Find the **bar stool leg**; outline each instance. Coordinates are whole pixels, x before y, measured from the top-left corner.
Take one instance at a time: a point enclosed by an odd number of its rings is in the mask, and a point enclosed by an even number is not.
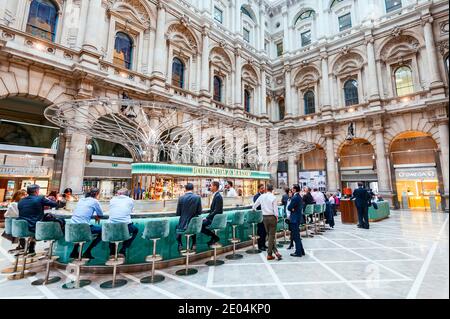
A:
[[[223,260],[217,260],[217,248],[221,247],[223,246],[219,243],[215,243],[213,246],[214,253],[214,257],[213,260],[211,260],[205,263],[206,265],[211,266],[217,266],[225,264]],[[217,237],[217,230],[214,230],[214,232],[216,235]]]
[[[252,223],[252,249],[247,250],[246,253],[251,254],[257,254],[261,253],[261,249],[260,251],[257,247],[256,249],[256,242],[257,236],[255,234],[255,223]]]
[[[233,239],[232,237],[233,249],[233,253],[225,256],[225,258],[231,260],[235,260],[243,258],[243,255],[239,254],[236,254],[236,244],[238,239],[236,237],[236,229],[237,225],[232,225]]]
[[[156,256],[156,248],[157,240],[159,239],[153,239],[153,248],[152,261],[152,265],[151,276],[145,277],[140,280],[141,283],[146,284],[153,283],[157,283],[162,281],[166,278],[164,276],[160,275],[155,275],[155,270]]]
[[[26,238],[25,241],[25,246],[23,254],[22,268],[20,272],[21,273],[11,275],[9,276],[8,277],[9,280],[19,280],[28,277],[36,275],[36,273],[34,272],[29,272],[25,273],[27,256],[27,253],[29,245],[30,238]]]
[[[176,275],[183,276],[187,276],[195,274],[199,271],[198,270],[193,268],[189,268],[189,261],[190,249],[190,245],[189,240],[191,235],[186,235],[186,241],[187,245],[186,254],[186,262],[185,269],[181,269],[177,271],[176,270]]]
[[[74,263],[69,264],[71,265],[75,265],[76,269],[76,277],[75,281],[73,281],[66,283],[61,287],[64,289],[78,289],[88,285],[91,284],[91,280],[83,279],[85,280],[80,280],[81,270],[81,264],[79,263],[74,264]],[[79,257],[76,261],[81,262],[82,258],[81,259],[83,248],[84,242],[80,242],[82,243],[79,243]]]
[[[57,276],[53,277],[49,277],[50,271],[50,267],[52,260],[53,246],[54,242],[55,241],[51,240],[49,245],[47,259],[46,271],[45,278],[43,279],[39,279],[32,282],[32,285],[46,285],[50,284],[55,283],[61,280],[61,277]]]
[[[113,276],[112,280],[105,282],[100,285],[100,288],[107,289],[117,288],[126,285],[128,281],[124,279],[116,279],[117,274],[118,256],[118,250],[119,242],[114,242],[115,246],[114,260],[113,269]]]

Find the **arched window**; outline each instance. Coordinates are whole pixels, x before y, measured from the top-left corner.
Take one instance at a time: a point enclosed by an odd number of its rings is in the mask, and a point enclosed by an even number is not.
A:
[[[311,10],[307,10],[305,11],[299,15],[299,16],[296,20],[294,24],[294,26],[297,25],[298,22],[302,20],[306,20],[313,17],[315,13],[315,11]]]
[[[304,101],[305,115],[311,114],[315,113],[315,96],[313,91],[309,91],[304,94]]]
[[[348,106],[359,104],[358,91],[358,84],[356,80],[348,80],[344,85],[344,87],[345,105]]]
[[[127,34],[119,31],[116,35],[115,39],[114,52],[114,56],[113,63],[124,68],[131,69],[132,61],[133,40]]]
[[[252,20],[254,21],[254,19],[251,13],[243,6],[241,8],[242,15],[243,14],[247,16]]]
[[[395,80],[396,90],[397,96],[401,96],[411,94],[414,92],[414,87],[413,85],[412,72],[409,66],[403,66],[398,68],[395,72]]]
[[[249,90],[247,89],[245,89],[244,92],[244,110],[249,113],[250,113],[251,107],[251,94]]]
[[[222,80],[220,77],[216,76],[214,76],[214,92],[213,99],[218,102],[222,102]]]
[[[33,0],[30,5],[29,15],[27,23],[26,32],[38,37],[51,41],[55,41],[56,30],[58,15],[58,11],[56,5],[52,1],[48,0]]]
[[[279,119],[282,120],[285,118],[285,103],[284,99],[280,99],[278,103],[279,111]]]
[[[183,62],[178,58],[174,58],[173,60],[172,67],[172,85],[173,85],[180,88],[184,88],[184,80],[185,66]]]

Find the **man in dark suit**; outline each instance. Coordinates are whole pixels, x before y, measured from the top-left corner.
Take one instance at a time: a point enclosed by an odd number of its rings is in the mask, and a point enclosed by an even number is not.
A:
[[[293,257],[301,257],[305,255],[305,253],[300,235],[300,229],[299,229],[302,218],[303,207],[302,198],[300,194],[300,185],[294,184],[292,190],[294,194],[289,205],[288,204],[288,209],[290,212],[290,222],[292,237],[295,244],[295,253],[289,255]]]
[[[266,245],[266,237],[267,235],[264,223],[259,223],[257,226],[257,235],[259,236],[258,241],[258,248],[261,250],[266,251],[268,247]],[[265,193],[265,186],[261,183],[258,188],[258,192],[253,198],[253,202],[256,203],[256,202],[261,195]],[[261,210],[261,206],[257,206],[256,210]]]
[[[35,233],[36,223],[44,219],[44,207],[46,206],[54,208],[58,206],[57,202],[49,200],[45,196],[39,195],[40,186],[35,184],[27,187],[27,192],[28,196],[21,199],[18,204],[19,215],[18,219],[27,221],[28,225],[29,231]],[[30,242],[29,249],[29,253],[31,254],[35,253],[35,244],[34,240]]]
[[[215,215],[223,213],[223,198],[219,191],[220,185],[216,180],[211,183],[212,201],[211,206],[209,212],[207,216],[203,221],[202,229],[202,233],[212,238],[207,244],[212,245],[221,239],[212,231],[208,228],[211,224]]]
[[[358,228],[370,229],[369,228],[368,210],[370,203],[371,197],[369,193],[364,187],[363,183],[359,182],[361,183],[358,183],[358,189],[355,189],[353,193],[352,199],[356,200],[355,201],[355,203],[358,213],[358,222],[359,220]]]
[[[186,193],[180,197],[178,201],[176,215],[180,217],[177,229],[182,231],[186,230],[190,221],[194,217],[198,217],[202,212],[201,197],[193,193],[194,187],[192,183],[188,183],[185,187]],[[177,234],[178,248],[179,252],[182,248],[182,234]],[[193,236],[193,240],[192,247],[194,251],[195,241],[195,236]]]

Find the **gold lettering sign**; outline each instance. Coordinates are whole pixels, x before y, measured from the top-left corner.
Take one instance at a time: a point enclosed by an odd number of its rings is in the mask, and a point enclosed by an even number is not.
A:
[[[222,176],[227,177],[225,176],[236,177],[251,177],[251,171],[240,170],[234,169],[219,168],[199,167],[193,167],[192,174],[196,175],[211,176]]]

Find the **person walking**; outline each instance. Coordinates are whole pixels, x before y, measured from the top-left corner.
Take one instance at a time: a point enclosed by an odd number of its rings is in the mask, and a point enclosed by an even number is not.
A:
[[[368,191],[364,187],[363,183],[359,182],[358,184],[358,188],[354,190],[353,194],[351,198],[355,200],[355,202],[358,214],[358,220],[359,222],[357,226],[359,228],[369,229],[368,209],[370,205],[371,197]]]
[[[176,215],[180,217],[179,222],[176,228],[179,230],[184,231],[186,230],[190,221],[193,217],[197,217],[202,214],[202,210],[201,197],[193,193],[194,187],[193,183],[187,183],[185,187],[185,194],[179,198],[177,206]],[[178,251],[182,251],[182,235],[177,233]],[[195,242],[196,236],[193,236],[192,250],[195,250]]]
[[[267,252],[267,260],[274,260],[273,253],[275,253],[277,259],[281,261],[282,257],[280,253],[279,253],[275,243],[276,230],[278,222],[278,210],[277,199],[273,193],[274,185],[267,185],[267,192],[258,197],[256,201],[253,206],[254,211],[259,207],[261,208],[263,215],[263,222],[265,229],[266,234],[268,234],[268,240],[269,242]]]
[[[293,239],[295,243],[295,253],[289,255],[295,257],[301,257],[305,255],[305,252],[303,247],[299,229],[302,218],[303,206],[302,198],[299,193],[300,193],[300,187],[297,183],[291,188],[294,194],[288,208],[290,212],[290,220],[291,232]]]
[[[257,234],[259,238],[258,239],[258,249],[265,251],[267,250],[266,242],[267,232],[266,234],[266,229],[263,222],[257,225]],[[265,186],[261,183],[258,188],[258,192],[253,198],[253,203],[255,203],[261,195],[262,196],[265,192]],[[261,210],[261,205],[260,205],[258,206],[257,206],[256,210]]]

